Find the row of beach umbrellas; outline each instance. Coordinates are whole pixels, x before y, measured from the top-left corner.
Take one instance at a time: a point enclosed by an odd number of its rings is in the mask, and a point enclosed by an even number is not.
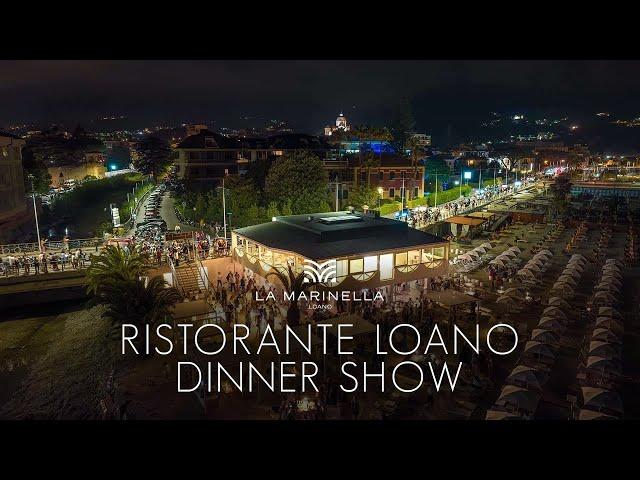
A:
[[[566,300],[569,300],[573,298],[575,294],[575,289],[586,268],[588,261],[582,254],[573,254],[563,271],[554,284],[551,289],[552,296],[559,297]]]

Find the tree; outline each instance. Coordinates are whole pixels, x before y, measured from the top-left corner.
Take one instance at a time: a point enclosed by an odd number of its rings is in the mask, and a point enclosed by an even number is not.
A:
[[[97,298],[99,303],[108,300],[109,292],[116,288],[118,283],[126,283],[145,275],[149,269],[148,257],[142,252],[139,246],[128,252],[120,246],[108,245],[101,251],[100,255],[93,257],[91,264],[86,273],[87,279],[87,292]]]
[[[404,154],[404,152],[407,147],[407,142],[411,135],[415,127],[415,120],[412,112],[411,105],[408,99],[404,98],[397,107],[391,124],[390,131],[392,138],[392,145],[398,153]]]
[[[307,152],[295,152],[275,161],[270,169],[265,182],[265,193],[268,201],[284,202],[288,201],[293,214],[314,213],[319,212],[328,205],[327,199],[328,195],[328,176],[321,160],[314,154]]]
[[[31,180],[29,179],[29,175],[33,175],[33,185],[36,193],[41,194],[48,194],[52,178],[43,159],[40,155],[35,155],[33,149],[26,147],[22,149],[22,155],[23,177],[26,192],[31,192],[32,190]]]
[[[277,203],[273,201],[269,203],[267,207],[266,214],[268,221],[272,219],[274,217],[280,216],[280,214]]]
[[[171,150],[166,142],[154,136],[147,136],[135,145],[137,156],[133,161],[133,165],[135,169],[146,175],[152,175],[155,179],[167,169],[172,162],[172,154]]]
[[[314,285],[312,282],[306,282],[307,278],[304,272],[297,273],[293,271],[292,267],[288,264],[287,271],[277,270],[267,274],[267,278],[274,276],[279,279],[283,286],[283,287],[288,294],[295,293],[294,298],[290,301],[286,316],[287,325],[294,327],[299,325],[300,317],[300,313],[296,295]]]
[[[378,207],[377,206],[380,196],[377,190],[368,186],[363,185],[359,185],[352,189],[350,193],[350,203],[354,206],[363,207],[361,206],[366,205],[372,208]]]
[[[570,176],[566,173],[564,173],[559,175],[555,178],[554,183],[550,186],[550,190],[554,198],[554,203],[557,211],[562,214],[566,212],[568,205],[568,197],[570,193],[572,185],[571,183]]]
[[[360,150],[361,158],[361,167],[366,168],[367,172],[367,187],[370,187],[371,183],[371,172],[372,168],[376,168],[380,166],[380,158],[371,149],[367,147],[361,146]]]
[[[98,257],[94,259],[86,274],[88,283],[87,292],[94,296],[96,302],[107,306],[106,314],[116,327],[126,323],[131,323],[140,327],[147,325],[153,325],[167,316],[170,312],[170,307],[180,300],[180,295],[175,288],[167,288],[167,284],[161,276],[154,277],[145,282],[141,277],[145,276],[149,269],[148,258],[142,254],[138,247],[129,252],[118,246],[107,246]]]

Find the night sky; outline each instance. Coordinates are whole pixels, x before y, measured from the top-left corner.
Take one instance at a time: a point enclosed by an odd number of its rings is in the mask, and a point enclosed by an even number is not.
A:
[[[125,115],[135,122],[187,122],[213,120],[217,126],[242,127],[247,123],[241,117],[250,116],[257,125],[271,118],[285,120],[297,130],[317,133],[342,110],[352,123],[387,124],[396,103],[404,96],[411,98],[419,130],[444,129],[449,122],[460,123],[476,117],[486,117],[490,111],[513,112],[550,109],[561,112],[585,112],[609,111],[632,115],[640,114],[640,61],[433,61],[247,61],[154,61],[143,61],[0,61],[0,125],[18,121],[60,120],[65,121],[88,121],[104,115]]]

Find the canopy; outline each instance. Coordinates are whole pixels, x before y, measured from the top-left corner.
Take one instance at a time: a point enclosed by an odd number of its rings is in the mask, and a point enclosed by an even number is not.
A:
[[[612,331],[617,335],[621,335],[624,331],[624,326],[621,321],[615,318],[609,317],[597,317],[595,324],[596,328],[601,328],[608,329]]]
[[[493,245],[491,243],[487,242],[484,243],[479,246],[488,250],[492,249],[493,247]]]
[[[561,274],[561,276],[570,276],[576,279],[577,280],[579,280],[582,275],[580,274],[582,273],[576,270],[568,269],[565,268]]]
[[[474,251],[480,254],[486,254],[487,252],[487,250],[481,246],[477,247],[472,251]]]
[[[511,250],[504,250],[506,251],[502,252],[501,256],[517,257],[517,253],[515,251]]]
[[[528,262],[523,269],[527,270],[531,270],[537,273],[541,273],[541,269],[538,265],[534,263]]]
[[[546,249],[545,249],[538,251],[538,254],[543,254],[547,256],[553,256],[553,254],[550,250]]]
[[[559,339],[558,334],[551,330],[539,328],[534,328],[531,333],[531,340],[547,344],[552,344],[557,343]]]
[[[513,246],[508,249],[515,252],[518,254],[520,254],[522,252],[520,248],[516,246]]]
[[[579,413],[578,420],[616,420],[617,417],[599,412],[587,409],[581,409]]]
[[[564,312],[557,306],[547,306],[543,311],[542,315],[545,316],[549,316],[554,317],[561,318],[564,320],[568,319],[567,318]]]
[[[563,274],[557,279],[556,283],[560,282],[561,283],[567,283],[573,287],[577,286],[577,280],[572,276],[567,274]]]
[[[542,317],[538,324],[538,327],[546,329],[556,330],[560,330],[564,328],[564,326],[559,319],[550,317]]]
[[[561,296],[563,298],[571,298],[575,293],[569,284],[563,283],[555,283],[552,289],[555,295]]]
[[[504,410],[491,409],[487,411],[485,419],[488,420],[522,420],[522,417],[516,413],[511,412]]]
[[[534,341],[529,341],[525,344],[524,353],[526,354],[533,355],[539,358],[547,358],[551,360],[555,359],[555,355],[550,346],[546,344],[540,342]]]
[[[469,255],[478,258],[480,257],[480,255],[477,251],[473,250],[472,250],[468,252],[467,251],[467,255]]]
[[[517,365],[507,378],[505,383],[533,390],[541,390],[546,380],[546,374],[534,368],[522,365]]]
[[[511,385],[507,385],[503,387],[501,394],[496,402],[497,405],[505,406],[509,404],[514,405],[518,408],[532,413],[536,410],[540,397],[538,393],[519,387]]]
[[[522,269],[518,271],[517,274],[518,275],[526,276],[535,278],[535,276],[534,272],[528,269]]]
[[[593,370],[599,370],[604,371],[610,374],[618,374],[620,370],[618,364],[611,358],[607,358],[595,355],[590,355],[587,359],[586,365],[588,369]]]
[[[607,341],[605,342],[621,344],[622,343],[618,337],[610,330],[606,328],[595,328],[591,335],[592,340]]]
[[[619,346],[611,343],[596,340],[592,340],[589,345],[589,355],[597,356],[608,359],[617,358],[619,357]]]
[[[581,387],[583,400],[583,406],[586,407],[597,410],[606,409],[622,414],[624,410],[621,398],[616,392],[600,388],[586,387]]]
[[[559,297],[550,297],[548,301],[548,305],[551,306],[555,306],[559,308],[569,309],[571,308],[568,302],[565,300]]]
[[[599,307],[598,314],[598,316],[603,316],[614,317],[614,316],[620,319],[622,319],[621,315],[615,308],[608,306],[601,306],[603,307]]]

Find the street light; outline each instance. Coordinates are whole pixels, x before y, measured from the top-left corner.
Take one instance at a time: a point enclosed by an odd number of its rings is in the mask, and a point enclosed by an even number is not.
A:
[[[34,181],[34,177],[32,174],[28,174],[28,179],[30,180],[32,189],[32,195],[34,212],[36,228],[37,233],[38,247],[40,253],[42,253],[42,247],[39,228],[37,213],[35,194]]]
[[[378,192],[379,196],[378,201],[378,208],[380,211],[381,205],[381,199],[384,191],[382,187],[378,187]]]

